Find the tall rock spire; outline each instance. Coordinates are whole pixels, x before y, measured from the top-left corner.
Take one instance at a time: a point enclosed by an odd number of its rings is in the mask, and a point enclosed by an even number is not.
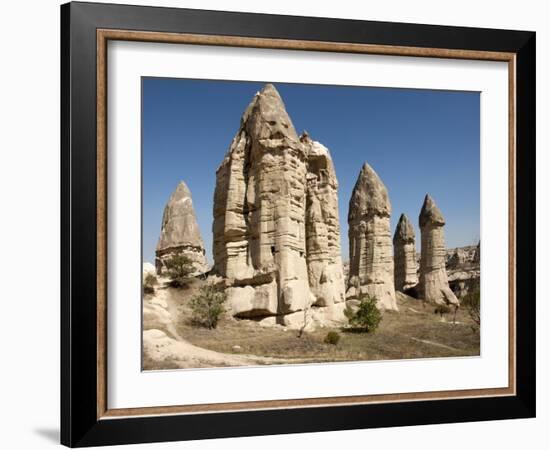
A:
[[[241,125],[253,139],[259,140],[268,139],[281,139],[285,138],[294,141],[299,141],[296,131],[288,114],[282,99],[275,87],[271,84],[266,84],[261,91],[256,94],[243,115],[241,121]]]
[[[439,304],[454,304],[458,305],[459,302],[449,286],[446,268],[446,249],[443,229],[445,222],[443,215],[429,194],[427,194],[424,201],[419,217],[419,224],[421,231],[421,254],[420,269],[419,292],[420,296],[427,302]]]
[[[390,226],[391,205],[386,188],[376,173],[369,165],[365,163],[356,182],[349,205],[348,222],[350,264],[347,297],[356,298],[363,294],[368,294],[377,298],[379,307],[383,309],[397,310],[394,282],[394,272],[393,253]]]
[[[310,288],[315,297],[315,305],[322,306],[330,306],[345,300],[345,286],[341,256],[339,215],[337,190],[338,184],[333,163],[328,149],[321,144],[310,139],[305,132],[301,137],[301,141],[306,148],[308,156],[308,164],[306,206],[306,249],[308,273]]]
[[[164,209],[160,236],[157,244],[155,265],[158,273],[162,273],[166,260],[175,254],[183,254],[190,258],[196,271],[202,273],[208,269],[203,242],[198,224],[196,218],[192,200],[191,193],[185,182],[181,181],[171,195]]]
[[[299,138],[279,94],[273,85],[267,84],[253,99],[242,116],[240,127],[216,173],[216,186],[214,200],[214,259],[216,272],[226,280],[228,299],[233,315],[242,317],[285,314],[304,309],[313,304],[326,305],[343,300],[343,292],[334,294],[320,284],[334,284],[332,271],[319,273],[317,268],[310,270],[315,261],[325,261],[327,252],[334,252],[333,239],[339,240],[339,224],[329,223],[334,220],[333,211],[325,219],[315,203],[331,197],[337,186],[328,151],[322,153],[318,143]],[[333,183],[313,192],[308,191],[308,180],[324,175],[334,177]],[[322,175],[310,172],[310,168],[318,159],[324,166]],[[306,228],[307,216],[323,223]],[[310,287],[310,279],[318,276],[320,281]],[[313,237],[308,241],[308,234]]]
[[[415,234],[413,226],[405,214],[401,214],[400,218],[393,237],[394,255],[394,267],[395,289],[402,292],[415,286],[418,282],[416,255]]]

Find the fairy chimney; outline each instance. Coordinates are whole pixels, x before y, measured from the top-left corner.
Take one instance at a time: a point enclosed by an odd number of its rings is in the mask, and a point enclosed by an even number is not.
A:
[[[328,306],[345,300],[343,274],[340,254],[336,175],[328,150],[305,135],[298,136],[279,94],[273,85],[267,84],[252,100],[242,117],[240,127],[216,173],[216,185],[214,199],[214,270],[225,280],[227,297],[233,315],[243,317],[282,315],[305,309],[312,305]]]
[[[416,253],[415,234],[413,226],[406,215],[401,214],[393,239],[394,257],[394,267],[395,289],[399,291],[403,292],[417,285],[418,281],[417,270]]]
[[[191,261],[196,273],[205,273],[208,269],[204,246],[199,227],[196,218],[191,193],[185,182],[181,181],[175,190],[171,195],[164,209],[162,221],[160,237],[156,248],[156,255],[155,264],[157,273],[162,274],[167,260],[174,255],[179,254],[187,256]]]
[[[428,302],[438,304],[453,304],[458,305],[459,302],[449,286],[445,264],[446,260],[446,251],[443,226],[444,228],[445,222],[444,217],[432,198],[427,193],[419,217],[419,224],[421,232],[421,252],[419,290],[419,296]]]
[[[376,173],[369,165],[365,163],[356,182],[349,205],[348,221],[349,229],[349,251],[350,261],[347,297],[353,299],[365,294],[376,297],[380,309],[398,310],[395,294],[393,252],[390,225],[391,205],[386,188]]]

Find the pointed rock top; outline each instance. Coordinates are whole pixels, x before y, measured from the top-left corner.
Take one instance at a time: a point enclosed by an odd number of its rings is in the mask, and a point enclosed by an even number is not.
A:
[[[338,183],[334,166],[329,149],[319,142],[312,140],[306,132],[300,136],[300,142],[302,143],[307,155],[307,157],[309,176],[315,175],[319,186],[329,185],[336,189],[338,188]]]
[[[270,83],[266,83],[260,92],[260,95],[274,95],[278,97],[280,100],[280,96],[277,90],[274,85]]]
[[[415,234],[413,226],[405,214],[401,214],[399,221],[397,225],[393,239],[394,242],[413,243],[415,242]]]
[[[419,226],[422,228],[427,225],[440,226],[445,226],[445,220],[440,210],[437,206],[435,202],[429,194],[426,194],[419,218]]]
[[[184,181],[183,180],[178,183],[178,184],[175,191],[171,194],[171,199],[177,196],[178,197],[180,198],[185,197],[191,197],[191,193],[188,187]]]
[[[361,170],[353,191],[349,206],[348,222],[355,220],[368,215],[391,216],[391,205],[386,187],[381,180],[376,172],[375,172],[366,161]]]
[[[259,139],[280,139],[287,138],[298,142],[298,137],[291,120],[287,112],[283,101],[276,88],[271,84],[266,84],[261,91],[256,94],[243,115],[242,120],[242,127],[246,128],[251,135]]]
[[[157,246],[157,251],[180,246],[204,247],[198,224],[196,218],[190,191],[185,182],[181,181],[171,195],[168,202],[165,206],[162,221],[161,232]]]

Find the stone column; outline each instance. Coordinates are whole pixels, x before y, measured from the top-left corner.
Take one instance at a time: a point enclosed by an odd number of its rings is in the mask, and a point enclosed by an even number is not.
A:
[[[443,226],[444,228],[445,222],[444,217],[432,198],[427,193],[419,217],[419,224],[421,231],[421,256],[420,269],[419,292],[420,297],[428,302],[438,304],[459,304],[458,300],[450,288],[445,265],[446,261],[446,251]]]
[[[386,188],[376,173],[366,162],[359,175],[350,200],[348,218],[349,232],[350,263],[347,298],[359,298],[364,293],[377,298],[379,308],[394,310],[398,309],[395,296],[393,252],[390,225],[391,205]]]
[[[417,285],[418,281],[416,255],[415,234],[413,226],[405,214],[401,214],[393,239],[394,251],[394,266],[395,288],[397,290],[403,292]]]
[[[308,164],[306,210],[306,255],[310,288],[315,298],[314,305],[319,306],[330,306],[345,301],[345,286],[343,274],[343,267],[341,258],[340,233],[337,190],[338,184],[334,167],[328,149],[318,142],[311,140],[306,133],[300,138],[308,153]]]

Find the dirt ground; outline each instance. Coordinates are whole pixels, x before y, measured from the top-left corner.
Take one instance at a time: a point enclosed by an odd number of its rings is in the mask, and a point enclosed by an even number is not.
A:
[[[195,281],[186,289],[171,289],[168,297],[168,310],[173,319],[179,339],[196,347],[223,354],[235,356],[240,355],[258,357],[243,359],[243,364],[269,364],[348,361],[353,360],[380,360],[472,356],[479,355],[480,343],[479,331],[465,310],[459,309],[453,323],[453,313],[443,316],[434,313],[434,306],[423,305],[421,301],[402,295],[398,296],[399,312],[385,312],[378,329],[371,333],[361,333],[349,331],[343,326],[339,328],[322,327],[312,332],[304,332],[300,338],[297,331],[280,326],[263,327],[258,321],[237,319],[227,316],[222,319],[216,329],[210,330],[192,325],[189,302],[201,283]],[[163,361],[153,361],[144,356],[144,369],[167,369],[181,367],[167,359]],[[324,339],[329,331],[337,331],[341,338],[337,345],[325,344]],[[206,361],[201,367],[210,366]]]

